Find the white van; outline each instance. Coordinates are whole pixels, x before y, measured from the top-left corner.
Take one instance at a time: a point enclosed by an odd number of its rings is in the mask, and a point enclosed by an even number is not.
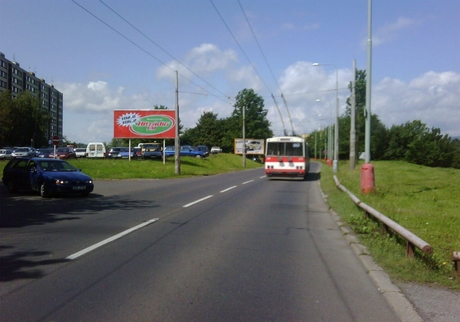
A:
[[[86,150],[86,157],[91,158],[105,158],[106,156],[106,148],[103,142],[92,142],[92,143],[88,143]]]

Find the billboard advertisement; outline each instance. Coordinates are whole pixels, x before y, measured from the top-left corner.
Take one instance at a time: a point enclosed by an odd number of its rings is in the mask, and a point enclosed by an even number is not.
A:
[[[249,155],[264,155],[265,147],[265,140],[263,139],[246,139],[246,145],[245,143],[246,149],[246,154]],[[234,139],[234,154],[242,154],[243,152],[243,146],[244,146],[242,138],[238,138]]]
[[[114,110],[114,138],[121,138],[125,139],[132,138],[159,138],[168,139],[175,138],[176,125],[175,122],[175,110]]]

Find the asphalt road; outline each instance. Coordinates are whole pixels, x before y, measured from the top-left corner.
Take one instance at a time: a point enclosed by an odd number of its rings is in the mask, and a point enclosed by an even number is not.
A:
[[[95,183],[95,193],[88,198],[77,197],[44,199],[32,194],[8,195],[4,188],[0,188],[1,269],[0,273],[0,321],[61,321],[76,320],[101,321],[394,321],[398,319],[349,246],[328,210],[318,186],[317,164],[313,164],[310,176],[304,181],[267,180],[261,169],[197,178],[160,180],[99,181]]]

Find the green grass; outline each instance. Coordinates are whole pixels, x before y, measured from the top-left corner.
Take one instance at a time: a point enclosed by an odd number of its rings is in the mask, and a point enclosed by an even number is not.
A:
[[[162,160],[133,160],[105,159],[101,160],[87,159],[81,159],[69,161],[75,166],[95,179],[126,179],[130,178],[153,179],[161,179],[192,176],[209,175],[225,172],[237,171],[244,169],[242,165],[242,157],[236,155],[223,153],[208,156],[207,158],[181,157],[180,162],[180,175],[175,175],[175,162],[174,158],[168,158],[164,165]],[[262,164],[246,159],[246,169],[261,167]]]
[[[397,235],[391,234],[385,237],[381,234],[379,224],[364,217],[364,212],[353,203],[347,194],[336,188],[331,168],[324,164],[321,173],[321,187],[328,196],[328,203],[357,234],[363,244],[367,246],[375,260],[394,278],[399,280],[441,285],[460,290],[460,279],[456,275],[451,257],[453,251],[460,251],[460,214],[459,210],[460,188],[460,170],[439,168],[432,168],[396,161],[374,161],[375,192],[362,195],[360,184],[361,164],[351,171],[347,162],[339,163],[339,171],[335,173],[341,184],[349,190],[362,201],[395,221],[431,245],[434,250],[432,255],[425,255],[418,251],[415,258],[408,258],[405,254],[405,242]]]
[[[175,175],[175,163],[174,158],[168,158],[164,165],[162,160],[133,160],[129,161],[126,159],[84,159],[71,160],[68,162],[80,169],[94,179],[128,179],[132,178],[149,179],[161,179],[192,176],[209,175],[226,172],[262,167],[263,165],[247,159],[245,169],[242,164],[242,157],[236,155],[224,153],[212,155],[206,158],[181,157],[180,168],[180,175]],[[0,161],[0,173],[2,173],[4,167],[8,161]]]

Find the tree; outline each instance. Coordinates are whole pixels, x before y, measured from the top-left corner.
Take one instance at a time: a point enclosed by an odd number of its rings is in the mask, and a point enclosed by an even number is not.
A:
[[[0,130],[1,139],[8,145],[22,145],[43,146],[48,144],[48,139],[47,130],[49,125],[50,117],[49,112],[40,107],[40,100],[28,92],[24,91],[20,93],[16,98],[12,98],[8,91],[1,92],[0,101],[1,124],[2,130]]]
[[[392,160],[401,160],[422,165],[434,167],[455,167],[454,161],[456,157],[456,148],[449,135],[442,135],[439,128],[434,128],[430,129],[423,123],[419,120],[415,120],[398,126],[392,126],[389,132],[389,137],[388,148],[385,154],[385,158]]]
[[[181,137],[181,141],[193,145],[202,145],[211,146],[215,145],[222,146],[222,138],[225,132],[222,125],[223,121],[218,119],[218,114],[211,112],[204,112],[201,116],[197,123],[195,128],[187,129]]]
[[[253,89],[244,89],[237,94],[233,112],[227,125],[227,138],[242,138],[243,112],[243,108],[245,115],[245,128],[246,138],[250,138],[265,139],[273,136],[273,132],[270,128],[270,123],[267,117],[268,111],[264,107],[264,99],[255,93]]]
[[[363,70],[356,70],[355,89],[355,98],[356,102],[355,107],[355,113],[356,119],[355,123],[356,137],[356,152],[361,152],[365,151],[365,117],[366,95],[366,72]],[[371,114],[371,155],[372,159],[383,159],[387,144],[387,129],[376,114]],[[351,125],[351,99],[350,96],[347,100],[347,106],[344,116],[339,118],[339,136],[340,140],[339,145],[339,155],[340,159],[348,159],[349,155],[349,141]],[[349,86],[350,92],[352,89],[352,83],[350,82]]]
[[[12,121],[10,116],[12,113],[12,104],[11,95],[10,91],[6,90],[0,93],[0,146],[7,145],[11,144],[6,144],[10,131],[12,127]]]

